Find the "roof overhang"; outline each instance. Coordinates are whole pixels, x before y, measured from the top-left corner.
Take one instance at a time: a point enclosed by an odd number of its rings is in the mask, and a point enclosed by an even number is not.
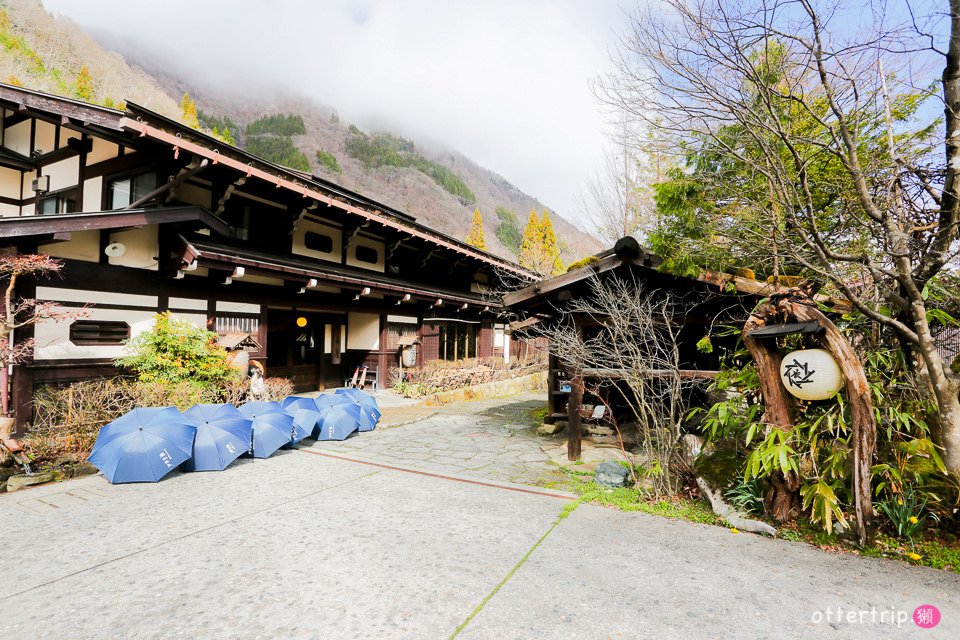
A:
[[[364,272],[303,259],[265,254],[244,249],[181,236],[183,247],[182,261],[184,266],[196,261],[197,265],[209,268],[229,270],[239,266],[244,268],[245,273],[298,281],[305,283],[312,279],[327,285],[359,290],[368,288],[374,293],[432,301],[440,300],[444,302],[483,308],[498,306],[478,294],[474,295],[437,288],[418,286],[375,272]]]
[[[149,225],[193,222],[221,234],[228,233],[228,225],[201,206],[176,207],[80,213],[22,216],[0,218],[0,238],[29,237],[103,229],[120,229],[141,227]]]
[[[166,144],[178,151],[188,152],[202,158],[208,158],[212,163],[226,166],[241,172],[247,177],[253,177],[300,195],[306,199],[314,200],[373,222],[402,234],[419,239],[435,246],[461,254],[529,281],[535,277],[531,272],[510,261],[495,256],[408,220],[401,219],[373,206],[362,206],[347,197],[332,193],[322,185],[297,172],[264,161],[223,143],[212,148],[184,136],[184,132],[174,133],[148,123],[139,118],[123,117],[120,124],[125,130]],[[192,131],[186,130],[186,135],[194,135]]]

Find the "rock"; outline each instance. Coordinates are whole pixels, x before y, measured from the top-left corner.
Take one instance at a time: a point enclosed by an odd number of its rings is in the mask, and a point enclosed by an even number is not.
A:
[[[595,481],[603,486],[612,487],[621,487],[629,485],[631,481],[629,471],[622,465],[616,462],[608,461],[604,461],[599,464],[595,472]]]
[[[693,469],[697,457],[701,453],[703,445],[703,440],[698,436],[691,434],[686,434],[681,439],[681,458],[683,462],[689,469]]]
[[[741,531],[765,534],[771,536],[775,536],[777,532],[775,528],[764,522],[745,517],[724,500],[720,491],[714,489],[701,477],[697,477],[696,481],[701,491],[709,500],[713,511],[731,526]]]
[[[11,492],[16,491],[27,487],[51,482],[55,479],[53,473],[49,472],[40,472],[29,475],[18,475],[12,476],[7,480],[6,491]]]
[[[544,436],[549,435],[553,435],[562,432],[567,426],[567,421],[558,421],[553,423],[544,423],[539,426],[537,430],[538,435]]]

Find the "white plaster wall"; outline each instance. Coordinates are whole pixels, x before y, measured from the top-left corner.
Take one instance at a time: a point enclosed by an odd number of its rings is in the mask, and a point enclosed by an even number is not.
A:
[[[212,194],[208,189],[204,189],[198,186],[190,184],[182,184],[176,187],[175,199],[179,201],[203,207],[208,209],[212,209]]]
[[[380,328],[379,324],[380,316],[377,314],[350,312],[347,319],[347,350],[374,350],[379,349]]]
[[[36,291],[36,298],[40,300],[60,302],[70,302],[96,304],[108,304],[143,307],[156,310],[158,301],[155,296],[124,293],[117,293],[93,290],[73,289],[44,286],[37,286]]]
[[[260,305],[256,304],[225,301],[216,301],[216,309],[218,312],[233,313],[260,314],[261,309]]]
[[[91,151],[88,153],[86,162],[88,166],[92,164],[117,157],[119,153],[119,148],[117,144],[96,137],[92,137],[93,142]]]
[[[30,143],[31,121],[26,120],[6,129],[4,135],[4,143],[6,147],[14,151],[23,155],[30,155]]]
[[[83,190],[83,199],[81,205],[83,212],[100,211],[103,209],[102,200],[103,176],[88,179],[84,181]]]
[[[19,206],[10,204],[0,203],[0,217],[8,217],[19,216],[21,213],[21,209]]]
[[[342,252],[342,237],[341,230],[335,227],[321,224],[310,220],[301,220],[295,228],[292,239],[292,253],[340,263]],[[322,252],[307,248],[304,239],[307,232],[319,233],[330,236],[332,240],[332,248],[330,252]]]
[[[168,307],[175,309],[185,309],[206,311],[207,307],[207,300],[203,299],[173,297],[168,298]]]
[[[71,157],[46,166],[42,168],[43,175],[49,175],[51,191],[72,187],[77,185],[79,181],[79,156],[76,155]]]
[[[74,359],[89,358],[117,358],[124,354],[124,346],[75,346],[69,339],[69,327],[73,319],[54,322],[49,320],[35,326],[35,342],[34,355],[36,360]],[[143,311],[100,309],[95,307],[85,310],[83,319],[119,321],[127,322],[131,328],[131,337],[148,330],[152,327],[155,311]]]
[[[35,211],[35,205],[32,203],[23,205],[20,209],[20,215],[34,215]]]
[[[149,225],[141,228],[114,233],[110,235],[110,243],[123,243],[126,247],[126,251],[122,257],[109,257],[109,264],[115,265],[154,270],[158,269],[157,257],[159,252],[158,241],[158,225]]]
[[[381,272],[385,272],[384,260],[385,250],[383,242],[360,236],[356,236],[350,244],[348,249],[346,265]],[[364,246],[377,250],[379,260],[375,263],[361,262],[356,260],[356,248],[359,246]]]
[[[72,259],[90,262],[99,262],[100,240],[100,230],[90,230],[84,231],[72,232],[70,240],[38,246],[39,251],[57,258]]]
[[[23,198],[29,198],[35,195],[35,193],[32,189],[32,182],[37,176],[36,171],[30,171],[22,173],[22,188]]]
[[[20,200],[21,178],[20,171],[15,169],[5,168],[0,167],[0,196]]]
[[[81,138],[80,132],[65,128],[61,127],[59,144],[59,148],[63,148],[68,146],[68,140],[73,139],[77,139]]]
[[[34,145],[35,149],[42,151],[44,153],[49,153],[55,150],[56,146],[56,127],[54,124],[37,119]]]

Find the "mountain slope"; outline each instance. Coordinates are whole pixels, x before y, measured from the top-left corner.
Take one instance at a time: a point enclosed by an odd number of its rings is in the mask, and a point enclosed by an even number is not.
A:
[[[285,164],[313,173],[415,216],[421,222],[460,240],[468,234],[474,209],[479,208],[483,217],[488,251],[514,259],[517,246],[506,246],[498,237],[515,238],[517,229],[496,230],[505,218],[510,224],[512,217],[503,210],[513,211],[521,232],[530,210],[550,210],[545,205],[512,185],[508,180],[452,150],[423,146],[384,132],[363,132],[338,118],[333,108],[295,97],[235,98],[211,94],[199,86],[191,86],[140,58],[133,66],[119,53],[106,50],[72,21],[48,14],[38,0],[9,0],[6,5],[7,25],[0,16],[0,80],[110,106],[122,106],[121,100],[130,100],[173,118],[180,118],[179,98],[187,91],[194,97],[205,129],[229,127],[236,143],[252,152],[266,154]],[[597,241],[551,211],[552,221],[567,264],[599,249]],[[282,125],[294,120],[263,117],[272,114],[289,114],[304,123],[285,130]],[[273,92],[248,86],[247,96],[270,96]],[[131,44],[116,41],[120,50]]]

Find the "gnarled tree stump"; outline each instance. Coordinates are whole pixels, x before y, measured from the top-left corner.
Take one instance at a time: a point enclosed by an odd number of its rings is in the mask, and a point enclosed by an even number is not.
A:
[[[830,352],[839,365],[845,380],[845,388],[851,413],[853,461],[853,492],[858,538],[861,545],[867,544],[873,513],[871,487],[871,469],[876,443],[876,424],[869,387],[862,364],[851,346],[832,322],[818,309],[816,304],[802,289],[792,288],[771,295],[768,301],[758,306],[744,326],[742,333],[745,344],[754,360],[758,372],[765,409],[763,421],[771,427],[786,430],[793,426],[797,404],[780,380],[780,367],[782,359],[775,342],[751,337],[749,332],[773,323],[816,321],[824,330],[818,338],[822,347]],[[770,489],[765,499],[765,505],[771,516],[779,522],[790,520],[799,513],[800,504],[799,497],[800,479],[792,472],[785,475],[777,471],[771,478]]]

